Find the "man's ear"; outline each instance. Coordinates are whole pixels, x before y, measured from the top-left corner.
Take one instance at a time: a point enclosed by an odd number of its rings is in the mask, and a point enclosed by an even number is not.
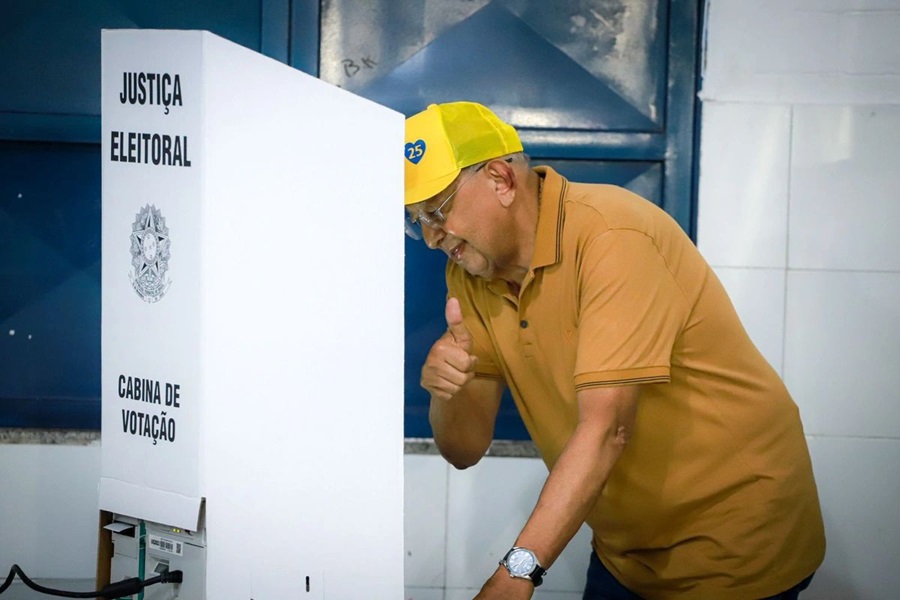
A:
[[[509,162],[501,159],[495,159],[488,163],[485,168],[493,186],[494,186],[494,191],[504,208],[509,208],[512,204],[515,198],[518,182],[516,177],[516,173]]]

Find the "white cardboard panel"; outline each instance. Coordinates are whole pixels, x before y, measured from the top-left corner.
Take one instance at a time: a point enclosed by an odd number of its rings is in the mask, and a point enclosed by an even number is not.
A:
[[[198,52],[201,32],[109,31],[103,33],[102,72],[102,283],[102,478],[190,498],[200,499],[201,388],[199,378],[201,347],[197,316],[200,312],[200,215],[203,175],[203,132],[202,55]],[[147,302],[132,288],[138,269],[164,286],[171,281],[164,296],[158,302]],[[134,269],[133,244],[144,244],[155,259]],[[172,139],[188,140],[187,150],[182,149],[183,166],[163,164],[172,161]],[[127,514],[140,516],[140,505],[116,503]],[[147,72],[156,80],[166,74],[169,86],[148,84]],[[171,514],[163,523],[174,524],[181,515]],[[167,139],[170,152],[162,152]],[[195,529],[198,515],[191,520]],[[163,98],[171,100],[166,108]]]
[[[184,509],[154,501],[175,496],[206,505],[208,598],[288,597],[309,576],[311,598],[400,597],[403,592],[403,238],[397,222],[402,188],[403,116],[208,33],[140,30],[104,32],[104,201],[103,462],[104,508],[176,526]],[[181,140],[181,162],[153,153],[156,134]],[[149,86],[143,104],[116,93],[129,79]],[[363,540],[379,550],[365,560],[348,561],[348,552]],[[170,86],[155,94],[141,73],[169,74]],[[176,424],[158,436],[162,415]],[[145,412],[134,427],[129,411]]]
[[[100,479],[99,494],[99,503],[103,510],[159,523],[163,523],[193,531],[198,531],[201,508],[201,498],[184,496],[107,477]]]

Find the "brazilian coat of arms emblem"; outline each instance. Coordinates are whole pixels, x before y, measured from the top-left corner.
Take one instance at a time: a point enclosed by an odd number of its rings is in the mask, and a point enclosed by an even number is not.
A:
[[[132,287],[141,299],[149,303],[155,303],[165,295],[171,282],[167,277],[170,255],[170,246],[169,231],[161,212],[153,205],[146,205],[137,213],[130,237],[131,242],[132,270],[129,274]]]

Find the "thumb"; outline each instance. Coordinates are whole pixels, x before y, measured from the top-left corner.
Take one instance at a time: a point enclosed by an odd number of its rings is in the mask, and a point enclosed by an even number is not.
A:
[[[449,331],[457,344],[463,347],[468,351],[471,347],[472,338],[470,333],[464,323],[461,310],[458,299],[450,297],[447,301],[445,311],[445,316]]]

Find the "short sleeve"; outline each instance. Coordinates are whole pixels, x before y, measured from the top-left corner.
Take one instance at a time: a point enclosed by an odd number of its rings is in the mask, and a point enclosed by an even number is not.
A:
[[[579,333],[574,377],[576,390],[593,387],[668,382],[673,348],[689,316],[690,304],[651,237],[644,233],[628,229],[611,229],[586,243],[578,265]]]

